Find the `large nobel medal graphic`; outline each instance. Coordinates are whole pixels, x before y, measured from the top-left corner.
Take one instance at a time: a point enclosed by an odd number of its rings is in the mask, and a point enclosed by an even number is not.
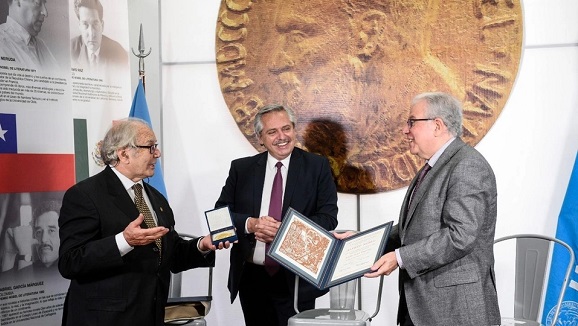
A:
[[[409,0],[222,0],[216,30],[216,56],[219,81],[225,101],[240,130],[258,151],[264,150],[255,138],[252,123],[257,110],[265,105],[275,103],[288,105],[296,112],[299,147],[329,158],[340,193],[374,193],[406,187],[423,161],[408,152],[408,144],[401,130],[407,121],[411,99],[421,92],[440,91],[451,93],[464,103],[464,140],[472,145],[477,144],[493,125],[504,107],[514,84],[520,61],[523,33],[522,7],[518,0],[433,0],[429,1]]]

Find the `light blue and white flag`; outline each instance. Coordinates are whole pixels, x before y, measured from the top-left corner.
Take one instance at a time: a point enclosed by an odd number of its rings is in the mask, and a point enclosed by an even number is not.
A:
[[[556,238],[560,239],[572,247],[575,253],[578,253],[578,155],[577,155],[566,194],[560,213],[557,226]],[[564,279],[569,258],[566,250],[556,245],[553,253],[546,297],[543,310],[542,323],[547,326],[551,326],[553,315],[556,309],[557,302],[560,291],[560,285]],[[570,283],[567,289],[561,306],[560,315],[556,325],[578,325],[578,267],[575,265],[570,276]]]
[[[142,80],[139,80],[139,83],[135,92],[130,112],[128,117],[134,117],[139,118],[145,121],[152,127],[152,125],[147,104],[143,85]],[[143,180],[152,186],[160,192],[167,198],[167,194],[165,186],[164,181],[161,162],[160,157],[156,163],[154,176]]]

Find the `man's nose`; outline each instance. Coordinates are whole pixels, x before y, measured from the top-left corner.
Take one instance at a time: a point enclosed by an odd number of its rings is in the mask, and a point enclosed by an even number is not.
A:
[[[276,50],[271,57],[269,66],[269,70],[273,73],[281,73],[288,70],[292,69],[295,65],[294,61],[287,53],[287,52],[281,49],[282,50]]]
[[[46,17],[48,16],[48,11],[46,5],[46,4],[44,1],[41,6],[41,14]]]
[[[402,128],[402,133],[404,134],[408,134],[410,130],[409,126],[406,123]]]
[[[50,239],[50,238],[47,232],[42,232],[41,237],[41,244],[49,243]]]

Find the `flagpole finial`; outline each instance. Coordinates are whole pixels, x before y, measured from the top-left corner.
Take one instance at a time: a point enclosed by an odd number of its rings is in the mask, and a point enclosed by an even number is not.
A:
[[[142,22],[140,25],[140,33],[139,38],[138,53],[136,53],[134,49],[131,49],[133,54],[134,55],[139,58],[139,78],[143,80],[143,85],[144,83],[145,71],[144,58],[148,56],[151,52],[153,48],[149,48],[148,52],[145,53],[146,48],[145,50],[143,31]]]

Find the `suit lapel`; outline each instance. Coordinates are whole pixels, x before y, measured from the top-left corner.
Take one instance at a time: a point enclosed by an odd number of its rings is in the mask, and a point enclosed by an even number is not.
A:
[[[303,155],[302,150],[295,147],[291,155],[290,164],[287,175],[287,179],[285,183],[285,187],[283,201],[282,218],[289,207],[295,190],[297,186],[298,177],[302,168],[303,162]]]
[[[411,192],[415,185],[418,176],[423,168],[420,169],[412,181],[409,190],[406,194],[403,205],[408,208],[404,218],[403,227],[404,231],[411,219],[418,205],[428,192],[438,173],[447,163],[465,144],[460,138],[456,138],[446,149],[424,179],[411,200],[411,205],[407,207],[407,202],[411,196]]]
[[[255,209],[255,213],[254,211],[255,216],[260,216],[261,203],[263,192],[263,186],[265,178],[266,167],[267,161],[267,152],[263,152],[258,158],[253,171],[253,186],[254,184],[253,192],[254,190],[253,199],[253,206]]]
[[[106,180],[108,192],[112,199],[112,202],[124,213],[129,221],[133,220],[138,217],[139,212],[131,198],[121,182],[116,175],[108,165],[103,172],[105,173]]]

